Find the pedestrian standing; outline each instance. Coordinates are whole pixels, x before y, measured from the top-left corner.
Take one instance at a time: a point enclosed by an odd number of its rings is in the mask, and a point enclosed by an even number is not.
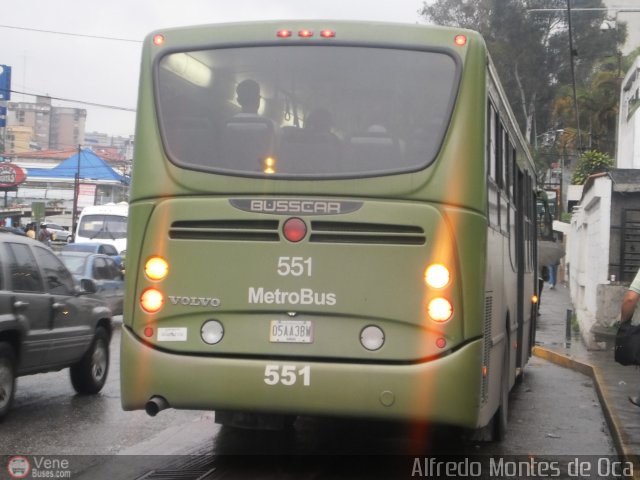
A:
[[[640,299],[640,269],[623,297],[621,308],[621,317],[620,319],[621,323],[631,322],[635,312],[638,302]],[[638,395],[629,397],[630,402],[639,407],[640,407],[640,391]]]
[[[38,240],[47,245],[51,245],[51,235],[47,228],[46,224],[41,224],[40,227],[40,232],[38,236]]]
[[[26,232],[25,232],[28,237],[34,239],[36,238],[35,226],[33,223],[29,223],[26,228]]]
[[[555,287],[557,279],[557,273],[559,262],[557,261],[554,263],[549,265],[548,268],[548,273],[549,279],[548,281],[550,286],[550,290],[556,289],[555,288]]]

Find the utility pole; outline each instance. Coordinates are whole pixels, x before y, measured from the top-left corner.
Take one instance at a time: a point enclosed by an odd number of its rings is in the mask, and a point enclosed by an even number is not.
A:
[[[77,168],[75,173],[74,186],[74,192],[72,212],[72,234],[75,235],[76,233],[77,212],[79,191],[80,170],[81,160],[80,162],[81,154],[81,145],[78,145],[77,162]]]
[[[570,62],[573,92],[573,98],[577,135],[577,148],[581,155],[582,151],[582,144],[579,111],[577,99],[576,81],[575,72],[575,66],[574,57],[577,56],[577,52],[574,48],[573,44],[572,27],[571,4],[571,0],[567,0],[567,12],[568,28],[569,40]]]

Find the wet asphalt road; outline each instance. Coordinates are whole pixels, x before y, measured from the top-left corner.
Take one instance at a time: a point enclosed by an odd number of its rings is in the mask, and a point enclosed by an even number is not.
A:
[[[66,371],[19,378],[13,410],[0,426],[0,478],[6,478],[5,463],[13,455],[40,456],[68,460],[72,478],[109,479],[165,478],[268,479],[416,478],[416,473],[415,459],[453,454],[459,456],[491,456],[530,455],[542,460],[558,456],[561,468],[578,456],[603,456],[616,454],[590,378],[533,357],[527,368],[524,381],[513,389],[510,398],[510,429],[506,440],[500,443],[482,444],[465,439],[456,432],[422,426],[403,426],[361,421],[346,421],[301,418],[290,432],[251,432],[221,427],[214,423],[214,412],[165,410],[152,419],[142,411],[122,412],[119,399],[119,333],[117,329],[111,344],[112,363],[107,384],[100,395],[85,397],[75,395]]]

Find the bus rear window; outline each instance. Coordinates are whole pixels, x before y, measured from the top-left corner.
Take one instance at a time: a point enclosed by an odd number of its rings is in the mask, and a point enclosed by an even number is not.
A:
[[[448,124],[458,86],[459,70],[454,57],[442,52],[347,46],[267,46],[263,47],[217,49],[167,54],[157,63],[156,92],[160,126],[166,151],[173,164],[184,168],[228,174],[283,177],[327,177],[370,176],[418,170],[432,162],[437,154]]]

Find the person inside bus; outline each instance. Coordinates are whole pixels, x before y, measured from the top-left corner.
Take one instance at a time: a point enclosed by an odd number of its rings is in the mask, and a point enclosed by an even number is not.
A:
[[[226,122],[223,137],[223,151],[230,167],[239,167],[246,169],[261,168],[261,163],[263,159],[271,157],[275,144],[275,126],[271,119],[261,116],[258,112],[261,103],[260,86],[254,79],[245,79],[236,86],[237,101],[242,110]]]
[[[260,86],[254,79],[245,79],[237,85],[236,90],[238,104],[241,106],[241,115],[245,114],[258,115],[261,100],[260,93]]]

